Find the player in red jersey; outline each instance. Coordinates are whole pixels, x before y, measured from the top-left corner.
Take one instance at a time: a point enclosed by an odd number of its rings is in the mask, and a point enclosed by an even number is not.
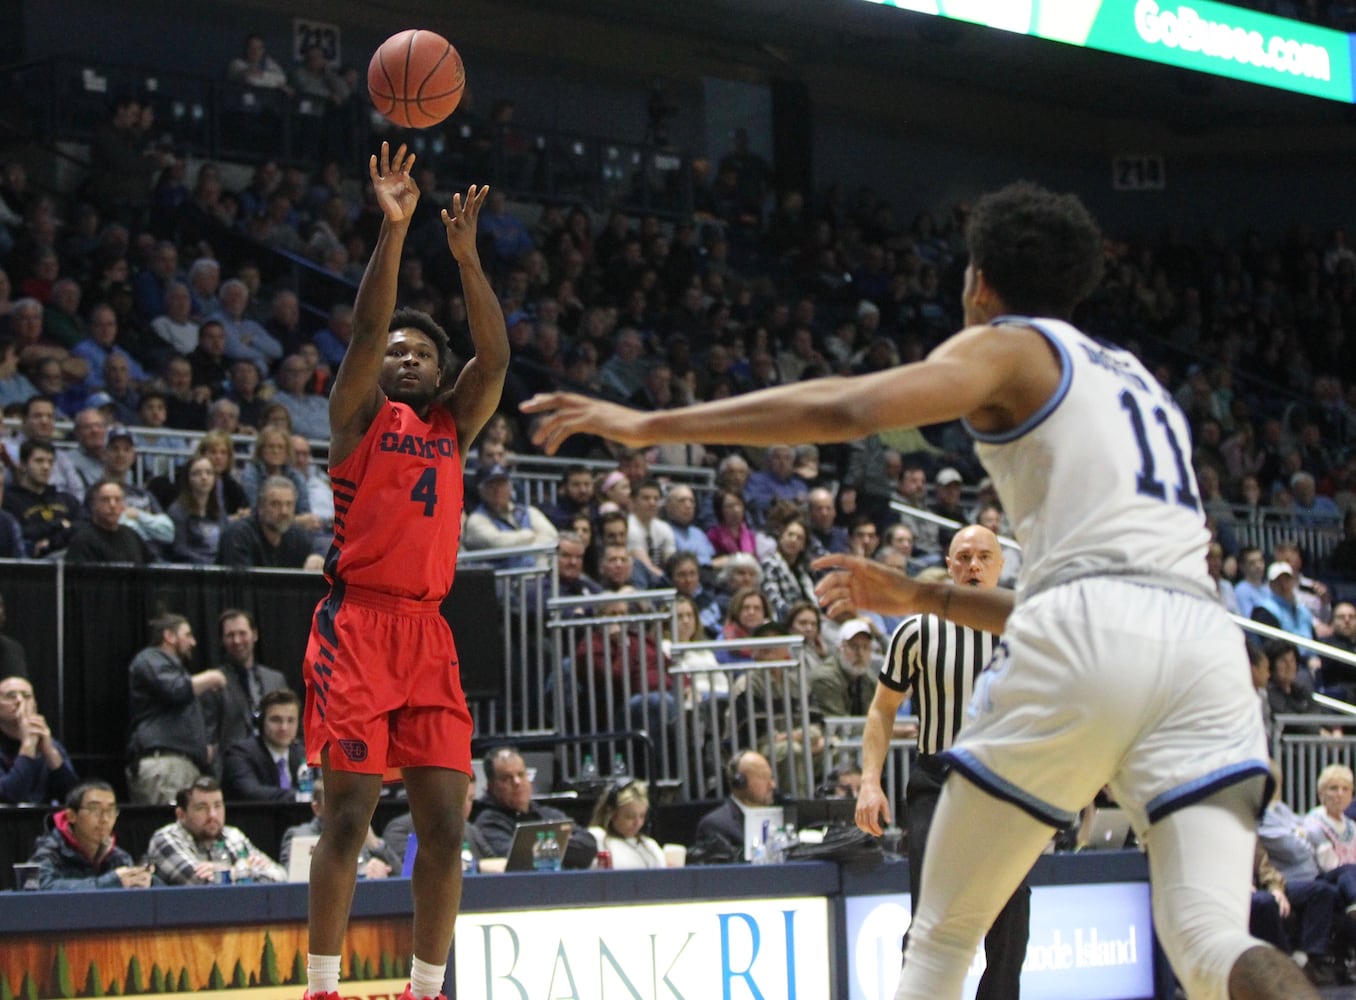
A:
[[[476,247],[477,217],[489,188],[473,186],[442,212],[449,248],[459,265],[475,353],[449,390],[444,383],[451,356],[445,332],[425,313],[395,309],[400,254],[420,193],[410,173],[415,157],[400,146],[392,160],[386,142],[368,166],[384,222],[355,300],[353,336],[330,393],[330,471],[335,497],[335,536],[325,566],[332,590],[316,609],[304,667],[307,682],[306,735],[308,761],[324,768],[326,821],[311,864],[307,998],[336,1000],[340,962],[359,856],[384,780],[404,779],[420,849],[413,872],[414,956],[406,998],[439,997],[461,894],[462,806],[469,782],[471,721],[461,688],[455,645],[439,607],[451,588],[459,539],[464,455],[461,444],[474,439],[499,403],[510,357],[503,313],[481,267]]]

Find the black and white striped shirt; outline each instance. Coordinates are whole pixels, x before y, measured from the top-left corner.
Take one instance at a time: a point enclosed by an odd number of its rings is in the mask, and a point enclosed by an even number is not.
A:
[[[914,710],[919,719],[918,747],[919,753],[934,754],[949,749],[961,729],[977,676],[990,661],[1001,637],[928,615],[916,615],[905,619],[893,633],[880,682],[901,693],[913,685]]]

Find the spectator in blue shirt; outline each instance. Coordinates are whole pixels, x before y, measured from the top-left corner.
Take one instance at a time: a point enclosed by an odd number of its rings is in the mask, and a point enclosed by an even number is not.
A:
[[[748,508],[756,523],[761,524],[770,506],[777,500],[803,501],[808,491],[808,486],[804,480],[794,474],[795,450],[787,445],[772,445],[766,451],[765,469],[755,472],[750,476],[744,495]]]
[[[701,568],[710,569],[715,555],[715,550],[704,530],[696,524],[697,503],[694,491],[689,486],[677,484],[670,487],[665,498],[663,518],[672,527],[676,551],[691,553]]]
[[[45,718],[39,713],[32,685],[25,677],[12,676],[0,679],[0,804],[46,803],[64,798],[79,781],[66,750],[52,734]]]
[[[218,311],[209,318],[220,321],[226,333],[226,356],[233,361],[243,359],[253,361],[265,375],[273,363],[283,357],[283,346],[260,324],[247,316],[250,298],[249,289],[243,282],[233,279],[222,284],[218,293],[220,305]]]
[[[335,372],[342,362],[353,334],[353,308],[349,305],[340,302],[331,308],[329,316],[329,326],[315,334],[312,340],[319,352],[322,360]]]
[[[812,560],[824,554],[848,552],[849,540],[846,528],[836,523],[837,511],[833,492],[826,487],[816,487],[808,492],[806,500],[810,532],[809,551]]]
[[[18,371],[18,349],[12,337],[0,337],[0,410],[14,403],[23,403],[39,393],[26,376]]]
[[[518,261],[522,256],[536,248],[525,222],[506,209],[506,197],[502,189],[492,189],[480,213],[478,223],[481,234],[490,238],[493,242],[495,254],[501,264],[506,265]]]
[[[1316,493],[1316,484],[1313,476],[1304,470],[1293,473],[1289,481],[1293,502],[1293,516],[1297,525],[1308,527],[1337,527],[1341,522],[1342,516],[1340,510],[1331,498]]]
[[[330,436],[329,412],[328,401],[325,397],[308,392],[315,369],[302,354],[292,354],[282,361],[276,381],[278,389],[273,398],[286,409],[291,418],[292,430],[310,440],[328,440]]]
[[[178,249],[172,241],[164,240],[157,244],[146,267],[137,273],[132,282],[138,314],[145,324],[166,313],[166,294],[170,286],[184,279],[179,270]]]
[[[719,637],[724,617],[724,613],[714,594],[703,587],[697,558],[694,554],[680,549],[666,563],[665,572],[679,594],[691,601],[697,615],[699,624],[707,637],[713,639]]]
[[[1239,614],[1250,618],[1255,607],[1264,601],[1269,593],[1269,589],[1265,580],[1267,566],[1264,555],[1261,549],[1254,547],[1247,547],[1239,554],[1243,577],[1234,584],[1234,594]]]
[[[83,386],[88,393],[104,387],[103,371],[108,357],[115,354],[126,359],[131,378],[134,383],[143,383],[149,378],[142,366],[116,342],[119,330],[117,316],[112,307],[106,304],[100,304],[93,307],[88,314],[88,325],[89,335],[72,349],[72,354],[85,360],[90,367]]]
[[[1302,639],[1312,640],[1314,636],[1313,619],[1308,609],[1296,597],[1298,582],[1295,572],[1288,562],[1276,560],[1267,568],[1268,592],[1266,597],[1254,607],[1252,619],[1271,625]],[[1308,647],[1300,645],[1301,652],[1305,654],[1313,653]]]

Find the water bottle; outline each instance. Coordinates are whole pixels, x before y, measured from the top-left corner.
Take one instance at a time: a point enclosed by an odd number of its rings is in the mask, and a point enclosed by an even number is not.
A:
[[[314,782],[312,769],[303,762],[297,773],[296,786],[296,802],[311,802],[313,798]]]
[[[764,820],[762,824],[761,835],[757,843],[753,846],[750,859],[752,863],[758,865],[771,863],[770,850],[770,821]]]
[[[418,842],[417,835],[412,831],[408,839],[400,873],[402,877],[411,877],[413,872],[414,864],[418,849]]]
[[[477,870],[477,865],[471,847],[469,840],[464,839],[461,848],[461,855],[462,869],[463,873],[475,873]]]
[[[581,780],[585,782],[595,782],[598,777],[598,770],[592,754],[584,754],[581,770]]]
[[[539,832],[533,850],[533,866],[536,871],[558,871],[562,868],[563,852],[554,832],[550,831]]]
[[[232,884],[251,884],[253,879],[247,850],[243,850],[234,860],[231,875]]]
[[[209,853],[214,871],[213,882],[217,884],[230,884],[232,879],[233,859],[230,851],[225,842],[224,838],[219,838],[213,845]]]
[[[614,780],[619,780],[624,779],[628,776],[629,772],[625,757],[621,752],[615,753],[612,769],[612,776]]]

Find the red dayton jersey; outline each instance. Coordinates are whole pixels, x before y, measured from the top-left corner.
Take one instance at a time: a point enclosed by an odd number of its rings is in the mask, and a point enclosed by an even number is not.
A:
[[[441,405],[432,406],[426,423],[406,404],[386,400],[356,450],[330,471],[335,506],[334,541],[325,564],[328,580],[418,601],[442,601],[452,586],[459,541],[463,500],[462,466],[453,416]]]

